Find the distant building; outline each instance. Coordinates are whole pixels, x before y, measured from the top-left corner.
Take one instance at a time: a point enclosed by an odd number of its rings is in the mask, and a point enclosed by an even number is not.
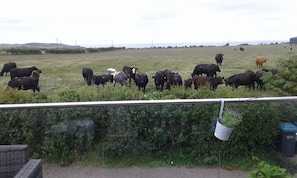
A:
[[[290,43],[293,44],[291,43],[297,44],[297,37],[293,37],[291,38],[290,39]]]

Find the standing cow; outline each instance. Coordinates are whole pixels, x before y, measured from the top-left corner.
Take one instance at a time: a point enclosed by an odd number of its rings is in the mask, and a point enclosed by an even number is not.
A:
[[[32,73],[34,70],[38,70],[41,74],[41,69],[40,71],[37,67],[33,66],[32,67],[24,68],[12,68],[10,71],[11,80],[12,79],[18,77],[29,77]]]
[[[182,86],[182,84],[183,84],[181,75],[180,75],[177,73],[173,73],[170,79],[170,84],[174,86]]]
[[[201,86],[209,85],[211,90],[216,90],[218,85],[223,84],[223,79],[225,78],[221,77],[213,77],[215,78],[210,77],[198,76],[194,76],[192,79],[194,85],[194,89],[198,89],[200,85]]]
[[[209,77],[215,77],[217,76],[216,72],[221,72],[220,67],[215,64],[200,64],[196,65],[193,71],[192,76],[193,77],[195,75],[199,75],[206,74],[208,78]]]
[[[164,85],[166,81],[167,84],[167,79],[164,71],[157,71],[155,75],[156,76],[153,76],[155,85],[157,91],[163,91]]]
[[[239,85],[244,85],[249,87],[249,90],[251,87],[255,88],[256,75],[253,71],[249,70],[246,71],[246,72],[238,74],[233,75],[228,78],[224,80],[227,87],[228,85],[230,86],[234,89],[235,88],[237,89]]]
[[[268,59],[264,57],[257,57],[256,60],[256,65],[260,68],[264,67],[263,66],[263,63],[267,61]]]
[[[0,73],[0,76],[3,76],[5,72],[6,77],[7,75],[7,73],[11,71],[10,70],[17,67],[15,62],[9,62],[4,64],[2,69]]]
[[[84,81],[86,81],[89,86],[92,84],[93,76],[93,70],[89,68],[83,68],[82,71],[82,75],[84,79]]]
[[[148,83],[148,77],[145,73],[141,72],[140,72],[136,74],[135,77],[134,82],[135,80],[136,85],[137,85],[139,90],[143,89],[142,90],[144,94],[145,92],[146,86]]]
[[[129,84],[131,87],[131,77],[134,81],[135,77],[136,71],[137,70],[139,69],[135,67],[124,66],[123,69],[123,73],[124,71],[127,75],[129,80]]]
[[[220,53],[218,53],[217,55],[216,53],[215,59],[218,66],[220,65],[221,66],[222,65],[223,57],[224,54]]]

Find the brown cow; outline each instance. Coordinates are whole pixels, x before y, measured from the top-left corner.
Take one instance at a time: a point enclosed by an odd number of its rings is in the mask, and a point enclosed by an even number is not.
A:
[[[195,75],[192,79],[194,85],[194,89],[198,89],[200,85],[201,86],[210,85],[210,89],[215,90],[216,90],[218,85],[221,84],[223,84],[223,81],[224,77],[213,77],[215,78],[200,76]]]
[[[268,59],[264,57],[257,57],[256,60],[256,65],[260,67],[259,68],[263,67],[263,63],[267,61]]]

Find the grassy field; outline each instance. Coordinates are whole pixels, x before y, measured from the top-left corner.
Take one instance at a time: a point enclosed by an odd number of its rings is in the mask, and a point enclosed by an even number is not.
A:
[[[215,54],[220,53],[224,53],[224,58],[219,76],[229,77],[234,74],[243,72],[248,69],[255,71],[259,70],[255,62],[256,56],[263,56],[269,59],[263,66],[266,68],[277,68],[276,63],[279,58],[285,57],[288,53],[297,51],[295,46],[290,51],[290,45],[286,44],[281,44],[277,45],[244,46],[245,51],[240,51],[238,46],[203,47],[187,48],[172,48],[150,49],[132,49],[106,52],[81,54],[67,54],[21,55],[0,55],[1,66],[5,63],[11,61],[16,62],[18,67],[29,67],[34,65],[41,69],[42,73],[39,84],[42,92],[49,94],[54,94],[61,89],[76,88],[83,89],[87,87],[83,80],[81,71],[83,67],[89,67],[93,69],[95,75],[100,75],[105,73],[107,68],[111,67],[121,71],[124,65],[139,67],[139,71],[147,73],[149,77],[149,83],[146,89],[148,93],[156,91],[152,77],[158,70],[170,69],[181,74],[183,80],[190,78],[192,71],[197,64],[206,63],[215,63]],[[5,90],[10,77],[7,76],[0,78],[0,90]],[[221,84],[217,90],[230,90],[232,89]],[[238,90],[247,90],[242,87]],[[96,86],[92,86],[88,88],[96,88]],[[132,87],[137,88],[133,84]]]

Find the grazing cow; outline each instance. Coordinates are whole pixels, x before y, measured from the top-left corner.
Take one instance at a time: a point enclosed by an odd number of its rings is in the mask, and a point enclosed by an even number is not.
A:
[[[124,72],[120,72],[115,76],[114,81],[114,83],[117,84],[118,83],[122,85],[126,84],[127,78],[128,80],[128,75]]]
[[[278,73],[278,69],[262,69],[262,71],[266,72],[270,72],[274,75]]]
[[[16,77],[29,77],[35,69],[36,70],[37,70],[41,72],[42,71],[37,68],[38,67],[33,66],[32,67],[24,68],[13,68],[10,70],[10,74],[11,78],[12,79]]]
[[[137,85],[139,90],[143,89],[142,90],[144,94],[145,92],[146,86],[148,82],[148,77],[145,73],[141,72],[140,72],[136,74],[135,77],[134,82],[135,80],[136,85]]]
[[[170,84],[174,86],[182,86],[183,81],[182,83],[182,77],[177,73],[173,73],[170,79]]]
[[[94,84],[98,85],[98,87],[101,83],[103,86],[108,82],[111,82],[112,84],[113,80],[113,75],[100,75],[98,76],[93,76],[93,80]]]
[[[89,86],[92,84],[93,74],[93,70],[89,68],[83,68],[82,71],[82,75],[84,79],[84,81],[86,81]]]
[[[216,53],[215,59],[218,66],[220,65],[221,66],[223,59],[223,55],[225,54],[219,53],[217,55]]]
[[[216,72],[221,72],[220,67],[215,64],[200,64],[196,65],[193,71],[192,76],[193,77],[195,75],[199,75],[206,74],[208,78],[209,77],[215,77],[217,76]]]
[[[201,86],[204,86],[208,84],[210,85],[210,89],[215,90],[216,90],[218,85],[221,84],[223,84],[223,79],[225,78],[221,77],[216,77],[214,78],[210,77],[198,76],[194,76],[192,79],[192,80],[194,84],[194,89],[198,89],[200,85]]]
[[[167,78],[164,71],[157,71],[155,75],[156,76],[153,76],[155,85],[157,91],[163,91],[164,85],[166,81],[167,83]]]
[[[269,59],[262,57],[257,57],[256,60],[256,64],[259,68],[263,67],[263,63],[267,61]]]
[[[193,83],[192,79],[186,79],[188,80],[184,80],[184,83],[185,89],[191,89],[192,87],[192,83]]]
[[[244,48],[242,47],[240,47],[240,51],[244,51]]]
[[[123,69],[123,73],[124,71],[127,75],[129,80],[129,85],[131,85],[131,78],[134,80],[136,72],[137,69],[138,71],[138,68],[134,67],[124,66]]]
[[[11,69],[16,68],[16,63],[14,62],[9,62],[4,64],[2,69],[0,73],[0,76],[3,76],[5,72],[6,77],[7,75],[7,73],[10,72]]]
[[[255,88],[254,83],[255,85],[256,75],[253,71],[247,70],[249,71],[247,71],[243,73],[233,75],[226,79],[224,79],[226,86],[230,85],[233,89],[235,88],[237,89],[239,85],[244,85],[249,87],[249,89],[250,89],[252,85],[253,89]]]
[[[34,91],[32,92],[38,91],[39,93],[40,89],[38,85],[39,79],[38,77],[20,77],[18,78],[14,78],[9,81],[8,84],[9,87],[14,88],[19,90],[23,89],[21,90],[28,90],[30,89]]]

